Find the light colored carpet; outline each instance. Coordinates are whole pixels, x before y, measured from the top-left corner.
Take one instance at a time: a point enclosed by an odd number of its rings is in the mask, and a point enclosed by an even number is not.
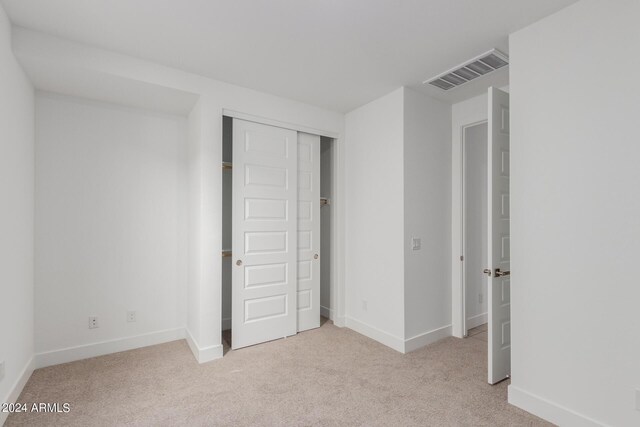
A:
[[[322,327],[290,338],[226,353],[223,359],[198,366],[184,340],[36,370],[19,398],[19,402],[69,402],[72,410],[67,414],[11,414],[6,426],[68,425],[81,426],[145,425],[312,426],[529,426],[548,425],[543,421],[506,403],[506,381],[494,387],[486,384],[486,343],[479,339],[448,338],[417,351],[403,355],[348,329],[339,329],[327,321]]]

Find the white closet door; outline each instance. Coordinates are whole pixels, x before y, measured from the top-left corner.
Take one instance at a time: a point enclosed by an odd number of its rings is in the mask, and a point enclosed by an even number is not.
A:
[[[298,332],[319,327],[320,323],[320,190],[320,137],[316,135],[298,133],[298,234],[297,241],[298,267],[297,310]]]
[[[232,284],[232,347],[235,349],[296,334],[297,258],[297,132],[238,119],[233,120],[233,174],[232,251],[233,257]]]
[[[488,278],[488,342],[488,383],[494,384],[510,376],[511,367],[510,262],[510,204],[509,200],[510,188],[509,149],[510,142],[509,131],[509,95],[501,90],[489,87],[488,149],[488,263],[493,272]]]

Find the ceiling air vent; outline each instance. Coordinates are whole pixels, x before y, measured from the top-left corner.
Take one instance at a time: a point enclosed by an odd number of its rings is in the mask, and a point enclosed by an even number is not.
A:
[[[508,56],[496,49],[493,49],[466,62],[433,78],[427,80],[422,83],[432,85],[446,91],[467,83],[467,82],[508,65]]]

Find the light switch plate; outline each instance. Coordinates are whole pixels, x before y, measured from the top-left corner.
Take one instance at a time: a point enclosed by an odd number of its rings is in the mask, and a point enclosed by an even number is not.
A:
[[[412,240],[412,249],[415,250],[420,250],[421,248],[421,239],[417,237],[413,237]]]

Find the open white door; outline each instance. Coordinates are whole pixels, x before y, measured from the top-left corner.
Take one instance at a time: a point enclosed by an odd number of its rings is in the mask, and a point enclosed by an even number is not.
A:
[[[509,169],[509,94],[492,87],[489,91],[488,102],[488,204],[488,270],[488,305],[488,383],[494,384],[510,376],[511,368],[510,255]]]
[[[298,238],[297,242],[298,256],[298,291],[297,295],[298,331],[302,331],[319,327],[320,323],[320,193],[320,137],[314,134],[298,133]]]
[[[296,334],[297,226],[297,132],[238,119],[233,120],[233,152],[232,253],[233,257],[232,276],[232,348],[239,348]]]

